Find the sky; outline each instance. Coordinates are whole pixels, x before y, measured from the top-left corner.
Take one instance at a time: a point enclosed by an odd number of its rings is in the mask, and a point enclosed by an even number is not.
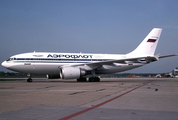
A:
[[[135,49],[146,36],[153,28],[162,28],[163,30],[155,54],[165,55],[172,54],[178,54],[178,0],[0,0],[0,62],[6,60],[11,56],[17,54],[36,51],[37,52],[58,52],[91,53],[124,54],[128,53]],[[176,57],[166,58],[139,68],[128,71],[126,72],[137,73],[156,73],[169,72],[178,66],[178,56]],[[0,66],[0,71],[11,72],[1,66]]]

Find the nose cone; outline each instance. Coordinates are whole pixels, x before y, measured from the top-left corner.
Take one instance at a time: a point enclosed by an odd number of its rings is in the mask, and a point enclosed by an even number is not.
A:
[[[9,66],[7,62],[5,61],[1,63],[2,66],[6,68],[10,67]]]
[[[2,66],[10,70],[15,71],[17,71],[15,70],[19,67],[17,67],[13,64],[14,63],[9,61],[5,61],[1,63]]]

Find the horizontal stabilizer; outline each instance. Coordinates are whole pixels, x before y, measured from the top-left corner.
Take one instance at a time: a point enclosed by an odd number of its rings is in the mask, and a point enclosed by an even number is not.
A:
[[[171,55],[159,56],[160,59],[163,58],[169,57],[178,56],[178,54],[173,54]]]

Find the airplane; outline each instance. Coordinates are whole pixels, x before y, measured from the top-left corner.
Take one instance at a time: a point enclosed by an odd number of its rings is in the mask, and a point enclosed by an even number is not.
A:
[[[100,82],[100,77],[99,79],[98,75],[103,74],[108,74],[120,72],[133,69],[145,65],[163,58],[175,56],[177,56],[176,54],[168,55],[164,56],[154,55],[162,30],[161,28],[153,28],[152,30],[139,45],[136,49],[129,53],[125,54],[101,54],[79,53],[63,53],[41,52],[37,52],[25,53],[12,56],[7,60],[3,62],[2,61],[2,66],[10,70],[23,73],[27,73],[28,77],[27,82],[32,82],[31,74],[46,74],[48,79],[77,79],[77,82],[86,82],[87,80],[86,75],[90,75],[88,82]]]

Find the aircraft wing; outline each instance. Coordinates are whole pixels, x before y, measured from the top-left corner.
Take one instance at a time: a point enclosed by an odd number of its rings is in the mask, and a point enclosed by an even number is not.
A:
[[[146,57],[141,57],[129,58],[119,59],[113,60],[103,61],[93,62],[82,64],[75,65],[73,66],[77,66],[81,68],[81,69],[88,70],[93,70],[98,68],[102,66],[103,65],[114,65],[118,63],[124,64],[135,63],[137,62],[138,63],[140,59],[144,59],[148,62],[151,62],[159,60],[154,56],[148,56]]]

